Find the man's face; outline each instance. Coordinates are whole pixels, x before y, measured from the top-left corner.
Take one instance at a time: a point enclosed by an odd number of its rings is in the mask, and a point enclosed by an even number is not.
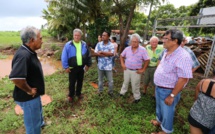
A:
[[[80,42],[81,38],[81,34],[79,32],[75,32],[73,35],[73,40],[76,42]]]
[[[158,44],[158,40],[155,38],[153,38],[150,42],[151,48],[156,48]]]
[[[37,34],[37,38],[38,39],[34,40],[34,46],[35,50],[40,49],[42,45],[43,41],[42,43],[42,36],[40,32]]]
[[[104,41],[108,41],[109,37],[107,33],[105,32],[103,32],[102,37],[103,42]]]
[[[132,48],[137,48],[139,45],[139,40],[137,38],[133,37],[131,40],[130,44]]]
[[[171,39],[171,34],[167,34],[169,35],[165,35],[162,40],[163,40],[164,45],[163,46],[164,48],[169,49],[173,46],[174,46],[175,43],[174,42],[176,41]]]

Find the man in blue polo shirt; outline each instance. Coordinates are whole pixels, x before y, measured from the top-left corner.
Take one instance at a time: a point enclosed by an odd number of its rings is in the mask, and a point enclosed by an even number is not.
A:
[[[42,69],[41,64],[37,57],[36,50],[41,48],[42,42],[42,37],[39,30],[34,27],[25,27],[21,32],[21,37],[23,44],[17,51],[12,61],[12,70],[9,76],[10,80],[14,82],[15,86],[13,94],[13,97],[15,101],[18,105],[20,105],[24,112],[24,122],[27,134],[40,134],[41,132],[41,128],[44,124],[42,113],[42,107],[41,102],[40,95],[43,95],[45,93],[45,89],[43,73]]]

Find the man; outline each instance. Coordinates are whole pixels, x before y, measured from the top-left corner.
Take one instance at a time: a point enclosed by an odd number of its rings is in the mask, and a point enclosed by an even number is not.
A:
[[[176,29],[170,29],[172,30],[167,30],[164,37],[163,36],[164,47],[167,50],[164,50],[164,55],[161,60],[160,63],[157,68],[154,75],[154,82],[156,86],[156,120],[151,120],[152,125],[160,125],[163,131],[158,133],[162,134],[171,133],[173,132],[173,120],[174,116],[175,108],[180,99],[180,95],[183,88],[187,83],[190,78],[192,78],[192,61],[190,56],[180,45],[183,39],[183,35],[182,32]]]
[[[138,34],[134,34],[131,36],[130,45],[130,46],[125,48],[123,52],[121,54],[120,59],[121,65],[124,71],[124,80],[120,93],[121,96],[125,95],[126,91],[127,93],[129,82],[131,81],[133,95],[134,97],[134,103],[138,103],[139,102],[141,97],[140,90],[140,86],[141,74],[145,72],[147,65],[148,67],[149,61],[149,57],[145,48],[139,45],[140,40],[140,36]],[[143,63],[144,61],[144,65],[143,67]]]
[[[181,44],[182,49],[183,48],[189,53],[191,57],[193,62],[192,67],[192,72],[194,73],[200,66],[200,64],[194,53],[189,47],[185,46],[186,42],[187,43],[186,37],[184,35],[183,40]]]
[[[65,70],[69,75],[69,89],[68,100],[69,102],[73,102],[75,94],[79,99],[82,99],[83,97],[82,92],[81,94],[82,89],[84,74],[84,72],[88,71],[88,69],[91,65],[92,62],[91,61],[90,51],[88,48],[87,44],[83,41],[81,41],[81,37],[83,34],[81,30],[79,29],[74,29],[73,32],[73,40],[66,43],[62,52],[61,61],[62,59],[62,65]]]
[[[37,57],[36,50],[41,48],[42,43],[42,36],[39,30],[34,27],[25,27],[21,32],[21,39],[23,43],[23,44],[17,51],[12,61],[12,70],[9,76],[10,80],[12,80],[15,85],[14,91],[13,93],[13,97],[16,103],[23,109],[24,113],[24,122],[27,134],[40,134],[41,132],[41,127],[46,124],[44,124],[42,113],[42,108],[40,95],[42,95],[45,93],[45,89],[44,80],[41,64]]]
[[[189,44],[195,44],[196,42],[194,38],[194,37],[191,38],[193,39],[189,41]]]
[[[98,69],[98,78],[99,88],[98,92],[99,94],[103,92],[103,79],[105,75],[108,80],[108,94],[112,96],[113,94],[113,84],[112,67],[113,67],[112,62],[112,56],[114,56],[114,45],[109,41],[110,33],[105,31],[102,35],[102,41],[97,43],[95,50],[95,55],[98,56],[98,65],[97,63]]]
[[[200,64],[194,53],[189,47],[185,46],[185,45],[187,42],[185,35],[183,38],[183,41],[182,41],[180,46],[186,50],[189,54],[191,56],[192,62],[192,72],[194,73],[200,66]],[[160,56],[159,58],[158,65],[159,63],[162,58],[164,54],[164,51],[163,51]]]
[[[155,91],[154,90],[155,87],[154,82],[154,73],[158,64],[158,59],[163,50],[163,46],[159,45],[158,44],[159,40],[156,36],[152,36],[154,37],[151,37],[150,41],[150,45],[147,45],[146,48],[148,54],[150,58],[150,62],[149,65],[146,70],[144,76],[144,86],[143,95],[147,94],[146,93],[149,82],[153,85],[153,99],[155,95],[154,94]]]

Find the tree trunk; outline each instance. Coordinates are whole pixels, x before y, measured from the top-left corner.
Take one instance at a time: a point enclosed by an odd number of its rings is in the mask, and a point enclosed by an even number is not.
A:
[[[136,6],[136,3],[135,3],[131,6],[129,16],[127,17],[127,21],[126,26],[124,31],[123,28],[123,24],[122,15],[120,19],[119,17],[119,19],[120,23],[119,21],[120,27],[120,53],[124,50],[125,46],[125,42],[127,38],[128,34],[131,24],[132,19],[134,15],[134,11]]]
[[[143,40],[143,44],[146,39],[147,34],[148,36],[148,26],[150,18],[151,12],[151,11],[153,4],[154,0],[152,0],[151,3],[149,13],[147,20],[147,22],[145,30]]]

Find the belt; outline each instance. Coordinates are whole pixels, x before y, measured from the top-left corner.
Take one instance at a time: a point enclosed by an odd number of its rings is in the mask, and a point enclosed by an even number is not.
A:
[[[129,70],[133,71],[137,71],[139,69],[132,69],[126,68]]]
[[[147,66],[150,68],[156,68],[158,66]]]
[[[157,87],[166,89],[173,90],[173,88],[166,87],[158,86]]]

